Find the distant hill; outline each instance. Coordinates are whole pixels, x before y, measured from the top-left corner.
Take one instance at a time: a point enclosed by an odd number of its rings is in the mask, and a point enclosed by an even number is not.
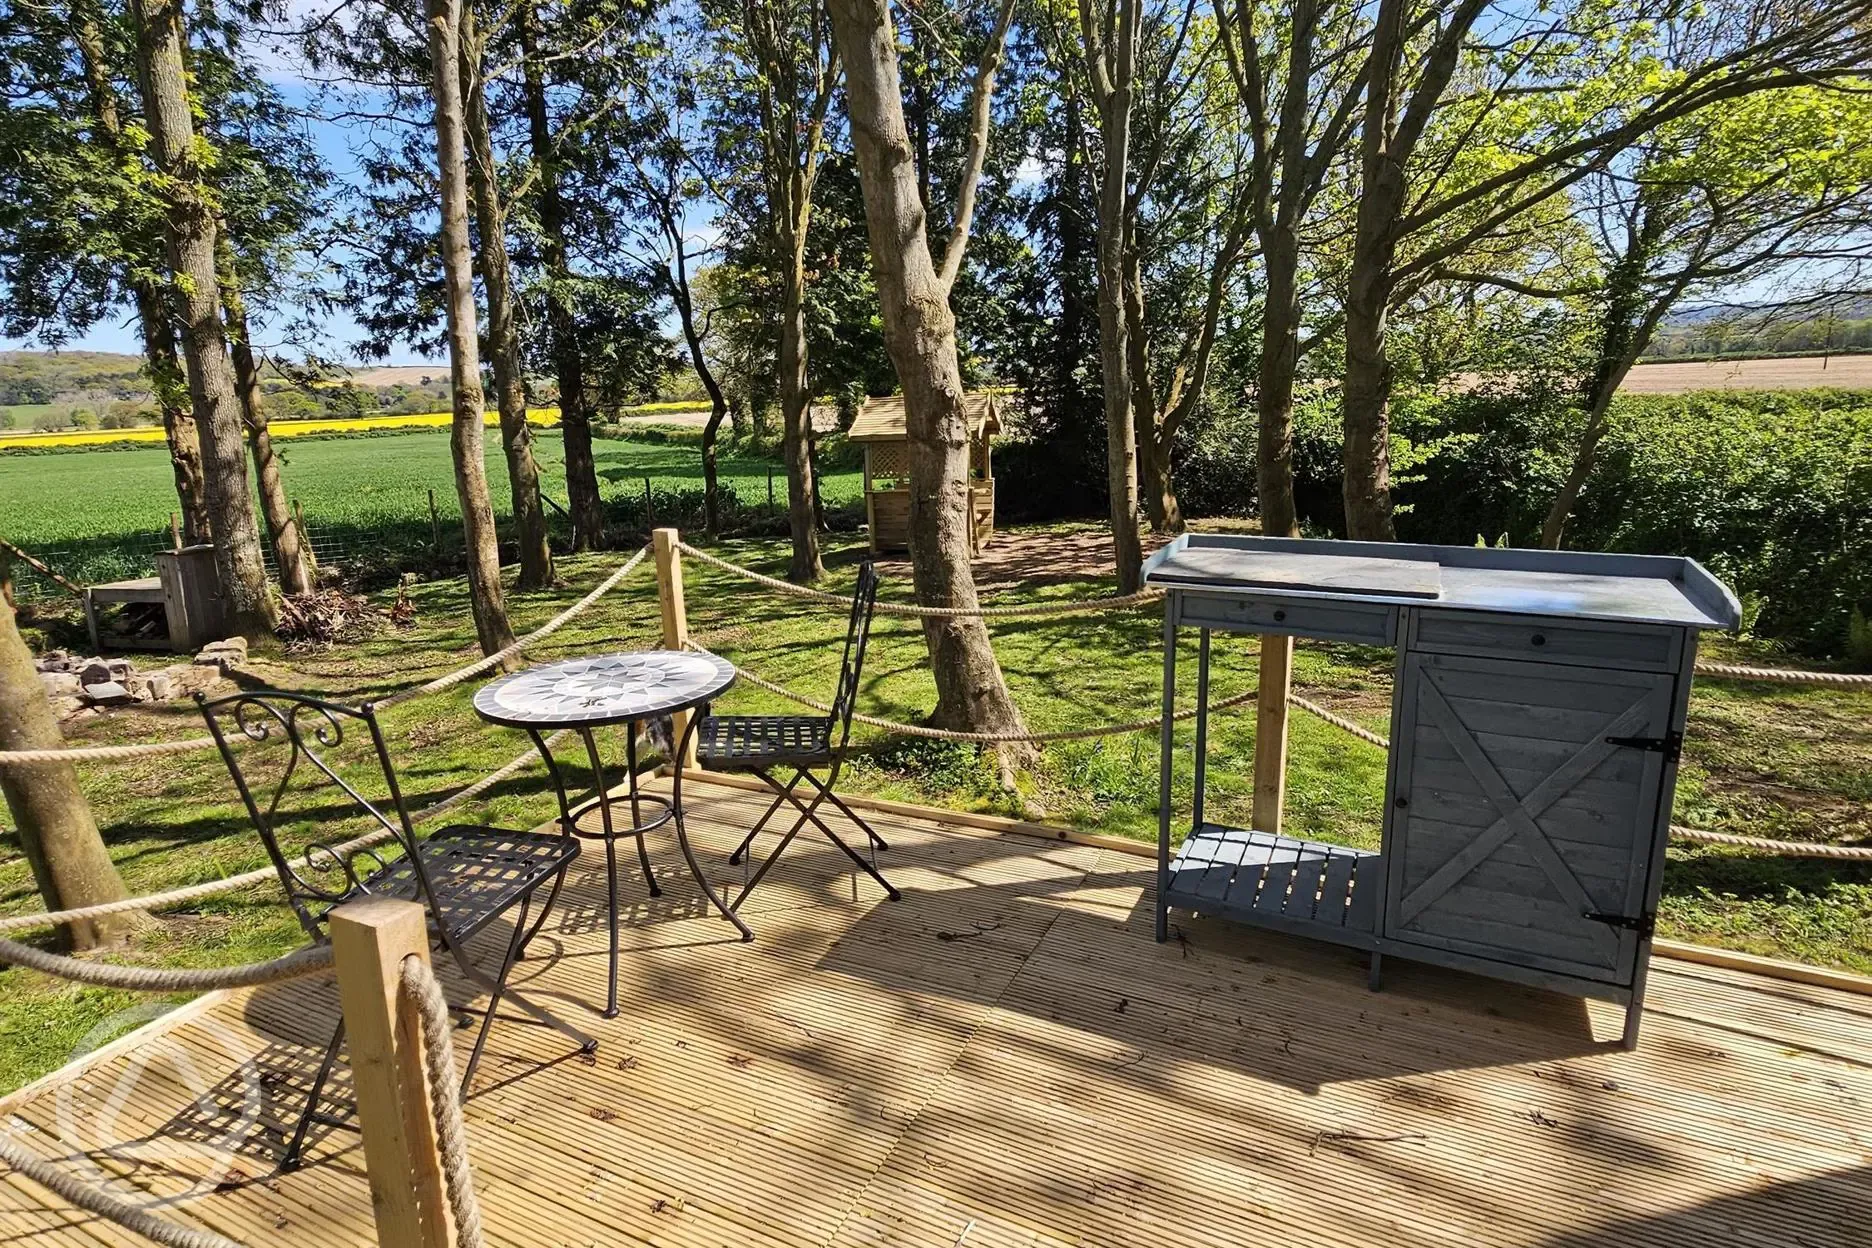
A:
[[[446,363],[420,365],[363,367],[350,370],[347,375],[355,385],[370,387],[386,387],[400,385],[416,388],[448,387],[450,380],[450,366]]]
[[[1743,309],[1699,309],[1673,316],[1660,327],[1644,356],[1646,362],[1686,358],[1741,359],[1872,352],[1872,300],[1859,299],[1820,311],[1766,307]]]
[[[44,352],[0,351],[0,406],[31,406],[79,397],[102,400],[139,398],[148,394],[148,387],[141,374],[141,356],[87,351]]]
[[[150,394],[139,355],[86,351],[0,351],[0,406],[26,406],[85,400],[142,399]],[[450,372],[446,363],[403,366],[348,367],[341,376],[356,386],[372,389],[406,386],[412,389],[448,390]]]

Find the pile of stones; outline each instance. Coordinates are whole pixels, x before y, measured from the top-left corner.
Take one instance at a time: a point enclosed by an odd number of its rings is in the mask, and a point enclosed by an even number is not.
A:
[[[49,651],[35,662],[49,700],[60,718],[101,713],[104,708],[137,703],[166,702],[213,689],[217,682],[247,662],[246,640],[237,637],[208,644],[193,660],[141,671],[128,659],[77,656],[61,650]]]

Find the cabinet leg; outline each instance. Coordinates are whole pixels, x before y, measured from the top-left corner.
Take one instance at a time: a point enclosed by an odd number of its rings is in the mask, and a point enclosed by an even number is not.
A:
[[[1380,990],[1382,986],[1382,953],[1374,950],[1370,956],[1368,975],[1368,989],[1375,992]]]
[[[1642,1001],[1635,997],[1627,1006],[1621,1042],[1623,1048],[1628,1051],[1634,1050],[1637,1046],[1642,1017]]]

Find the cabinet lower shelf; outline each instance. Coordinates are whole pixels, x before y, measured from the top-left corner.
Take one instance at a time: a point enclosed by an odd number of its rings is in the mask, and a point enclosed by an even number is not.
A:
[[[1382,855],[1369,851],[1206,823],[1189,836],[1171,862],[1165,904],[1365,949],[1376,948],[1378,906],[1386,871]]]

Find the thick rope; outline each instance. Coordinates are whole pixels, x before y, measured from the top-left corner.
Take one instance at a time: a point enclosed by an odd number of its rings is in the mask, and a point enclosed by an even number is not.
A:
[[[487,671],[562,628],[620,582],[643,561],[650,549],[646,545],[588,594],[510,646],[420,686],[383,698],[374,704],[378,710],[387,709],[424,694],[441,691]],[[118,761],[214,748],[216,740],[207,735],[169,742],[9,751],[0,751],[0,766],[19,766],[52,762]]]
[[[330,946],[311,946],[268,962],[221,968],[159,968],[117,965],[58,955],[0,938],[0,963],[23,966],[57,977],[96,986],[147,992],[200,991],[257,986],[281,982],[325,971],[333,964]]]
[[[965,732],[906,723],[855,713],[851,717],[856,722],[898,734],[979,744],[1020,743],[1043,743],[1121,735],[1158,729],[1163,717],[1095,727],[1038,734],[1024,733]],[[737,665],[736,672],[751,684],[825,714],[835,713],[831,705],[799,694]],[[1211,711],[1231,708],[1254,698],[1257,691],[1250,690],[1211,705]],[[1193,718],[1198,714],[1197,707],[1174,713],[1171,720],[1178,722]],[[705,652],[701,646],[689,641],[688,649]]]
[[[968,608],[929,607],[878,601],[873,609],[881,613],[920,618],[1012,618],[1052,615],[1101,610],[1118,610],[1155,600],[1162,592],[1153,588],[1126,595],[1021,606],[996,606]],[[733,563],[684,542],[677,544],[683,552],[709,565],[788,595],[833,604],[850,609],[850,596],[798,585]]]
[[[78,1207],[170,1248],[244,1248],[239,1242],[213,1232],[189,1227],[155,1216],[101,1188],[85,1181],[22,1147],[13,1140],[0,1135],[0,1159],[15,1171]]]
[[[1290,693],[1287,700],[1291,704],[1361,739],[1384,749],[1389,749],[1389,739],[1327,709],[1301,696]]]
[[[420,1022],[419,1031],[429,1069],[429,1096],[453,1223],[459,1248],[482,1248],[484,1241],[478,1204],[473,1184],[451,1040],[452,1018],[442,987],[427,962],[412,954],[402,961],[399,983],[402,999],[416,1010]]]
[[[449,688],[493,668],[560,629],[610,591],[641,563],[649,553],[650,548],[647,544],[590,592],[532,632],[493,654],[415,688],[391,696],[376,703],[377,708],[388,708],[415,697]]]
[[[137,910],[162,909],[277,880],[277,870],[270,866],[223,878],[150,895],[62,910],[0,917],[0,931],[49,926]],[[478,796],[507,779],[539,757],[535,750],[528,749],[486,776],[411,816],[412,824],[421,825]],[[335,846],[331,852],[340,856],[382,843],[393,835],[388,829],[381,829]],[[564,735],[564,730],[547,737],[549,747]]]
[[[1711,662],[1698,662],[1695,666],[1695,674],[1716,678],[1779,683],[1805,684],[1830,687],[1855,688],[1872,686],[1872,674],[1854,674],[1766,668]]]
[[[1670,830],[1672,835],[1680,839],[1741,847],[1790,856],[1853,861],[1863,860],[1872,861],[1872,846],[1847,846],[1783,841],[1730,833],[1725,833],[1672,825]]]
[[[8,751],[0,751],[0,766],[21,766],[48,762],[114,761],[195,751],[215,747],[214,737],[205,735],[176,741],[122,745]]]

